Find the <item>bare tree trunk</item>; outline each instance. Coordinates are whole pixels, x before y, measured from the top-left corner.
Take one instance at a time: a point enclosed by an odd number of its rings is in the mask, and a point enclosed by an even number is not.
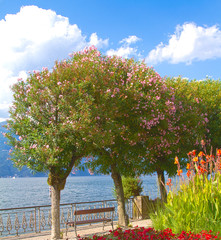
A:
[[[167,194],[165,186],[165,182],[164,171],[160,169],[157,169],[158,182],[161,196],[161,201],[163,202],[167,202]]]
[[[51,186],[51,207],[52,221],[51,238],[53,240],[61,239],[60,238],[60,193],[59,186],[55,185],[56,186]]]
[[[48,183],[51,187],[51,208],[52,222],[51,235],[51,239],[54,240],[60,239],[60,191],[64,189],[66,181],[66,178],[62,178],[58,175],[52,173],[54,172],[50,172],[48,176]]]
[[[128,226],[129,222],[128,215],[126,214],[125,205],[125,201],[123,189],[122,180],[121,176],[118,172],[116,168],[116,165],[111,165],[111,176],[114,182],[115,187],[116,191],[117,198],[118,210],[118,215],[119,217],[118,222],[119,226]]]
[[[81,158],[83,156],[76,156],[75,154],[75,150],[74,148],[72,158],[66,170],[63,169],[58,167],[59,168],[51,167],[51,168],[49,172],[47,181],[49,186],[51,186],[51,208],[52,222],[51,235],[51,239],[54,240],[60,239],[60,191],[64,189],[66,182],[66,180],[72,169],[77,159]]]

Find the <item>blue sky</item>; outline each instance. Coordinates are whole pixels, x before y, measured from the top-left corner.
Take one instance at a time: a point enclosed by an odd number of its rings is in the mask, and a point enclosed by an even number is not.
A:
[[[148,66],[152,66],[162,76],[180,76],[200,80],[210,76],[214,79],[219,79],[221,75],[221,0],[108,0],[0,0],[0,81],[1,85],[0,92],[0,120],[8,117],[8,108],[11,104],[12,98],[9,86],[17,81],[18,77],[26,78],[29,71],[40,69],[44,66],[52,67],[55,60],[67,58],[69,53],[80,50],[92,44],[105,54],[112,55],[118,55],[129,58],[133,57],[139,60],[145,60]]]

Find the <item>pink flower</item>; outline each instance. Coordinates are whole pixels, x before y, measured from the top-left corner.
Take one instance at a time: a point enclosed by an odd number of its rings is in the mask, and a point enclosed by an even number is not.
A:
[[[207,117],[203,119],[206,121],[204,122],[207,122],[208,124],[209,121]]]
[[[195,98],[195,100],[198,104],[199,103],[199,99],[197,98]]]
[[[156,100],[159,100],[160,98],[160,96],[156,96]]]

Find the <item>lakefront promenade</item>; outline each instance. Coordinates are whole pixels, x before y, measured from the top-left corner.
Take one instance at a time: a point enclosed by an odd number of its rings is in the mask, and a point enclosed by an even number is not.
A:
[[[82,237],[90,236],[95,234],[99,234],[101,235],[107,233],[111,230],[111,226],[110,225],[106,225],[104,229],[104,231],[102,225],[103,224],[93,224],[95,225],[90,225],[78,227],[78,234]],[[46,231],[38,234],[32,234],[34,233],[28,234],[23,234],[19,236],[9,236],[1,238],[0,239],[3,240],[22,240],[20,239],[29,240],[51,240],[50,231]],[[146,220],[141,220],[129,221],[132,226],[132,228],[137,227],[135,226],[142,227],[151,227],[151,220],[149,219],[144,219]],[[75,240],[75,234],[72,227],[72,230],[69,230],[67,235],[66,237],[65,230],[65,229],[60,230],[64,233],[62,239],[69,240]],[[117,221],[114,221],[114,229],[118,228],[117,227]]]
[[[41,206],[26,207],[5,209],[0,209],[0,240],[17,240],[15,239],[48,240],[51,238],[51,205],[43,205]],[[107,213],[106,217],[108,216],[113,219],[113,223],[114,229],[117,229],[118,214],[117,213],[117,202],[115,198],[111,200],[96,201],[62,204],[60,206],[60,217],[61,239],[67,239],[65,240],[75,239],[74,227],[69,227],[67,235],[66,234],[66,222],[73,220],[73,212],[77,210],[81,211],[91,210],[92,212],[87,216],[91,219],[98,218],[98,214],[94,216],[93,210],[98,209],[113,208],[114,210],[111,214]],[[135,199],[128,199],[126,206],[126,211],[129,217],[130,227],[151,227],[151,220],[144,214],[141,206],[144,198],[147,201],[149,197],[140,196]],[[82,237],[94,235],[95,234],[102,235],[112,230],[111,224],[106,224],[103,231],[103,223],[97,223],[95,224],[91,224],[79,225],[77,228],[77,234]],[[84,219],[82,215],[80,219]]]

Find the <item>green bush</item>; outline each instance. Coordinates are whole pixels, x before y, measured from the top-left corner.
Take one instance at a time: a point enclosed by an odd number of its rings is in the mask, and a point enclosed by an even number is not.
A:
[[[122,180],[123,188],[124,192],[124,196],[126,200],[130,198],[131,197],[133,197],[141,195],[142,190],[143,190],[142,186],[143,182],[137,177],[124,177],[123,175]],[[113,192],[114,197],[116,197],[116,192],[114,187]]]
[[[143,191],[142,184],[143,183],[139,178],[129,177],[122,177],[122,181],[124,192],[125,199],[130,199],[128,198],[133,197],[141,195],[142,189]]]

